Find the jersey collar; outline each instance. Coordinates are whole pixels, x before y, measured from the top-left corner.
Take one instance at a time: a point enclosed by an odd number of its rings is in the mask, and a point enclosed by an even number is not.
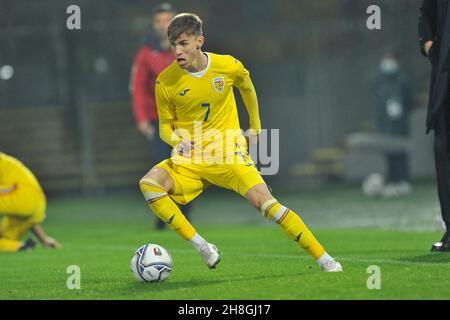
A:
[[[202,78],[206,73],[209,69],[211,63],[211,59],[210,55],[206,52],[204,52],[208,59],[207,65],[206,68],[201,71],[193,73],[186,70],[185,71],[191,75],[197,78]]]

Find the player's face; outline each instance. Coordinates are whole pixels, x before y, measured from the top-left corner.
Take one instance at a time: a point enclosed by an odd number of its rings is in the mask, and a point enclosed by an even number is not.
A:
[[[162,12],[154,15],[153,20],[153,27],[158,36],[163,39],[167,37],[167,30],[170,22],[174,16],[172,13],[168,12]]]
[[[199,54],[201,52],[200,49],[204,41],[204,37],[202,36],[197,37],[197,36],[182,34],[178,39],[174,41],[171,45],[172,50],[176,57],[176,60],[180,67],[184,69],[189,69],[192,65],[193,62]]]

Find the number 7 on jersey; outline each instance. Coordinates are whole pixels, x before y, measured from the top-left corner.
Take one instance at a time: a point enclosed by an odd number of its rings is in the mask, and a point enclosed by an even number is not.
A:
[[[208,119],[210,111],[210,103],[203,103],[201,106],[208,109],[207,110],[207,111],[204,118],[204,122],[206,122]]]

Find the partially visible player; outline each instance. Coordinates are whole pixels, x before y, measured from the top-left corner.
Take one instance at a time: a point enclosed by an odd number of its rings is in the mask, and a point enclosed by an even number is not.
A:
[[[158,76],[155,88],[159,119],[161,138],[175,149],[174,155],[155,166],[140,181],[141,190],[151,209],[159,218],[171,226],[177,233],[190,242],[201,255],[210,269],[215,268],[221,258],[219,250],[199,235],[192,225],[183,215],[174,202],[187,203],[196,197],[211,184],[237,192],[248,200],[264,217],[277,223],[287,235],[309,253],[325,272],[342,272],[342,266],[329,255],[296,213],[276,200],[270,193],[266,184],[248,154],[247,144],[240,127],[233,87],[238,87],[249,115],[251,140],[255,140],[261,129],[257,96],[248,72],[240,61],[229,55],[221,55],[201,51],[204,40],[202,33],[202,22],[196,14],[183,13],[176,16],[169,25],[168,34],[176,60]]]
[[[159,73],[172,63],[175,59],[175,55],[171,52],[169,41],[167,35],[167,29],[170,22],[176,14],[175,8],[170,3],[161,3],[154,7],[152,15],[152,33],[136,56],[132,70],[130,86],[130,90],[132,95],[133,111],[138,131],[146,137],[151,142],[152,156],[155,164],[169,157],[171,153],[171,148],[159,138],[159,124],[154,89],[154,84]],[[183,214],[189,219],[189,215],[191,209],[190,204],[182,207]],[[156,229],[164,229],[166,224],[157,218],[155,225]]]
[[[0,152],[0,252],[12,252],[33,249],[37,243],[33,240],[29,239],[24,243],[20,239],[26,232],[31,231],[40,241],[44,247],[53,248],[60,248],[61,246],[56,240],[46,235],[41,225],[46,216],[46,197],[38,181],[31,171],[21,162],[17,159],[4,153]]]

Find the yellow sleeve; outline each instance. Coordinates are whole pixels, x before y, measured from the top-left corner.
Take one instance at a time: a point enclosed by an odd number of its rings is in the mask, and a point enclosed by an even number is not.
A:
[[[168,119],[160,118],[159,121],[159,126],[160,138],[165,142],[173,147],[174,147],[180,143],[182,139],[183,138],[177,135],[176,135],[173,129],[173,121]]]
[[[261,125],[259,113],[258,101],[255,89],[251,80],[249,72],[238,59],[234,59],[234,67],[235,65],[234,74],[235,78],[234,80],[234,84],[239,90],[243,100],[248,113],[249,114],[250,130],[253,131],[252,134],[259,134],[261,131]]]
[[[158,78],[155,85],[155,92],[159,121],[159,130],[160,138],[165,142],[173,147],[174,147],[180,142],[181,138],[175,134],[173,129],[173,125],[175,117],[175,112],[174,107],[165,88],[163,83]]]
[[[156,80],[155,87],[155,92],[156,102],[159,119],[161,121],[162,119],[171,120],[175,119],[175,110],[168,93],[162,82],[158,79]]]

